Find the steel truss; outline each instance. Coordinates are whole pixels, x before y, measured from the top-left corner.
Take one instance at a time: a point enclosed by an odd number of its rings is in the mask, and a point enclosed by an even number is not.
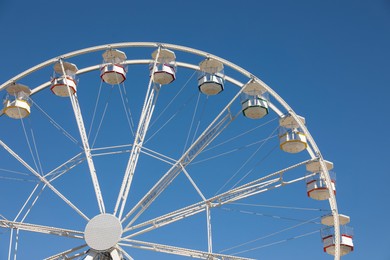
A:
[[[289,167],[228,191],[207,199],[192,180],[186,168],[238,115],[231,112],[231,104],[242,94],[244,84],[227,76],[224,78],[242,88],[238,93],[207,128],[183,154],[179,159],[175,160],[144,146],[144,141],[155,106],[160,86],[153,86],[151,77],[134,142],[126,147],[108,147],[97,149],[90,149],[77,94],[69,95],[83,147],[83,153],[78,154],[46,174],[42,176],[30,166],[16,153],[0,139],[0,145],[30,172],[42,183],[51,190],[83,218],[88,221],[90,219],[55,188],[51,182],[60,177],[84,161],[87,161],[100,213],[106,212],[104,203],[93,160],[93,156],[128,152],[130,155],[117,201],[114,212],[125,226],[124,230],[126,234],[118,245],[118,252],[128,255],[120,246],[137,248],[203,259],[249,259],[212,253],[211,217],[210,209],[233,202],[308,178],[310,175],[287,181],[283,178],[286,172],[313,160],[319,160],[328,188],[332,186],[328,171],[323,158],[313,138],[292,109],[277,93],[261,80],[235,64],[214,55],[190,48],[169,44],[147,43],[119,43],[108,45],[98,46],[81,50],[63,55],[59,58],[54,58],[29,69],[4,83],[0,86],[0,90],[30,74],[56,62],[60,62],[64,73],[63,60],[83,54],[115,48],[145,47],[158,48],[162,47],[185,52],[217,60],[247,77],[260,83],[277,102],[269,104],[271,109],[282,118],[285,114],[274,104],[279,103],[298,123],[307,137],[309,145],[307,151],[312,159]],[[132,238],[139,235],[199,213],[204,211],[207,213],[208,252],[194,250],[134,240]],[[134,223],[142,214],[172,182],[181,172],[185,174],[200,196],[202,201],[156,218],[139,224]],[[127,200],[140,153],[153,157],[172,166],[164,175],[127,214],[123,217],[125,205]],[[84,239],[83,232],[65,229],[5,220],[0,220],[0,227],[15,230],[21,230],[61,236],[78,239]],[[340,239],[337,203],[333,192],[329,190],[330,197],[329,202],[334,219],[335,227],[335,260],[340,259]],[[86,245],[82,245],[65,251],[46,259],[71,259],[84,255],[88,256],[89,252],[85,250],[80,252]],[[51,82],[47,82],[32,90],[32,95],[48,87]],[[128,64],[149,64],[151,60],[134,60],[124,62]],[[78,74],[100,69],[98,65],[79,70]],[[199,70],[198,66],[190,64],[177,62],[179,66]]]

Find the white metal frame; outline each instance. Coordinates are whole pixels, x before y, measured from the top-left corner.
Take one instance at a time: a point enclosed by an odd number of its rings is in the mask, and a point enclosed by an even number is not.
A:
[[[179,160],[174,160],[144,147],[143,143],[152,115],[158,92],[158,87],[153,87],[151,77],[134,143],[131,149],[130,157],[116,205],[114,214],[124,223],[126,222],[125,232],[133,232],[123,238],[119,245],[134,247],[206,259],[246,259],[212,253],[210,210],[213,207],[228,203],[272,189],[301,180],[305,177],[285,182],[282,177],[290,169],[284,169],[253,182],[228,191],[210,199],[206,199],[193,181],[192,183],[203,200],[201,202],[168,214],[156,219],[136,225],[132,225],[135,221],[180,172],[184,172],[191,182],[191,178],[185,167],[232,122],[237,115],[233,115],[229,109],[231,104],[237,99],[242,90],[226,106],[210,125],[188,149]],[[0,91],[5,89],[9,84],[17,82],[28,75],[59,61],[63,69],[62,61],[77,56],[93,52],[102,51],[112,48],[136,48],[140,47],[157,48],[165,48],[176,51],[181,51],[216,60],[247,77],[260,83],[269,94],[297,121],[307,138],[309,145],[307,150],[312,160],[319,160],[327,186],[331,188],[331,180],[322,155],[306,126],[299,120],[297,115],[289,105],[270,87],[257,77],[244,69],[220,57],[195,49],[177,45],[148,42],[126,42],[88,48],[68,53],[41,63],[23,72],[0,85]],[[203,211],[207,212],[208,252],[203,252],[132,240],[130,238],[150,229],[154,229]],[[140,153],[150,154],[173,165],[148,193],[140,200],[138,204],[123,217],[124,210],[138,158]],[[6,150],[28,170],[86,220],[90,219],[58,191],[46,177],[51,176],[57,177],[79,164],[83,159],[78,155],[43,176],[38,173],[0,139],[0,145]],[[69,95],[82,141],[84,153],[88,164],[100,212],[104,214],[105,208],[93,160],[93,151],[89,146],[81,111],[76,95]],[[0,220],[0,227],[19,230],[25,230],[42,233],[47,233],[76,238],[83,238],[82,232],[41,226],[6,220]],[[329,190],[330,197],[329,202],[334,219],[335,227],[335,260],[340,259],[340,235],[337,203],[333,191]],[[148,64],[154,60],[127,60],[123,64]],[[198,70],[199,66],[177,61],[177,66]],[[32,90],[32,95],[50,86],[50,82],[46,82]],[[76,74],[80,74],[99,69],[98,65],[79,70]],[[241,87],[245,85],[244,84],[226,75],[224,79]],[[270,108],[281,117],[285,116],[276,105],[271,103]],[[67,251],[61,255],[75,252],[84,246]],[[134,232],[132,231],[143,227],[140,231]]]

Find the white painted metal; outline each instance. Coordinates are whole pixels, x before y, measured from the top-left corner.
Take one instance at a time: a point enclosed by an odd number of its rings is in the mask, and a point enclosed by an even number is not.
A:
[[[69,258],[69,254],[76,252],[88,246],[86,245],[88,244],[84,244],[68,250],[66,250],[64,251],[55,255],[46,258],[43,260],[56,260],[64,258],[67,259]],[[82,254],[85,254],[87,252],[82,252]]]
[[[74,114],[79,131],[88,165],[92,181],[100,212],[101,213],[105,213],[105,208],[103,198],[101,192],[100,187],[96,173],[96,171],[92,157],[86,132],[82,115],[77,96],[77,93],[73,94],[69,93],[69,97],[71,102]],[[63,75],[67,75],[62,59],[59,60]],[[69,85],[68,90],[69,92]]]
[[[176,247],[154,243],[146,242],[135,240],[126,239],[118,245],[125,246],[134,248],[138,248],[171,254],[184,256],[201,259],[226,260],[248,260],[251,258],[246,258],[220,254],[214,253],[210,253],[197,250],[192,250],[184,248]]]
[[[207,227],[208,243],[208,253],[212,254],[211,253],[213,252],[212,241],[212,231],[211,220],[210,205],[207,205],[206,208]]]
[[[23,230],[33,232],[47,234],[51,234],[59,236],[69,237],[70,238],[83,239],[84,237],[83,232],[67,229],[52,227],[40,225],[17,222],[5,220],[0,219],[0,227],[4,228],[15,229]]]
[[[307,138],[309,146],[307,150],[312,159],[317,158],[319,162],[328,186],[332,185],[330,179],[327,167],[319,150],[314,140],[307,129],[305,125],[300,122],[298,117],[288,104],[274,91],[267,85],[259,79],[240,67],[230,62],[216,56],[201,51],[186,47],[169,44],[135,42],[134,42],[132,43],[122,43],[98,46],[80,50],[63,55],[59,58],[68,58],[92,52],[105,50],[108,48],[123,48],[146,47],[155,48],[160,46],[171,49],[186,52],[205,57],[210,57],[221,62],[226,66],[231,68],[248,77],[253,79],[261,84],[266,90],[277,102],[274,104],[270,103],[270,108],[274,110],[278,115],[282,116],[284,114],[274,105],[278,102],[299,124]],[[329,191],[330,195],[329,201],[334,219],[335,229],[335,259],[338,260],[340,256],[339,224],[337,204],[333,192]],[[58,57],[57,57],[37,65],[23,72],[0,85],[0,90],[4,89],[8,85],[19,80],[28,75],[49,65],[53,64],[58,61]],[[46,83],[40,86],[39,86],[32,91],[34,93],[50,85]]]
[[[160,47],[156,53],[151,76],[149,81],[147,90],[141,114],[135,137],[130,155],[127,166],[125,172],[124,177],[119,193],[117,201],[115,207],[114,211],[114,215],[117,215],[119,209],[118,219],[121,219],[132,182],[139,156],[149,125],[150,121],[152,117],[155,105],[158,95],[159,88],[153,85],[154,72],[156,68],[157,60],[159,59],[160,51]]]
[[[84,219],[89,220],[89,218],[74,205],[51,184],[47,179],[42,176],[37,172],[29,165],[17,154],[2,141],[0,139],[0,145],[17,160],[25,167],[42,182],[45,184],[58,196],[67,204],[76,211],[79,215],[83,217]]]
[[[126,238],[130,238],[177,221],[194,215],[199,213],[205,211],[207,207],[219,207],[225,204],[231,203],[250,196],[268,191],[272,189],[277,188],[294,183],[303,179],[311,177],[310,175],[289,181],[283,181],[282,176],[287,172],[303,165],[311,161],[311,160],[296,164],[263,177],[251,182],[227,191],[211,198],[194,204],[148,221],[132,226],[128,226],[124,229],[124,233],[134,231],[141,228],[141,230],[124,237]]]
[[[243,89],[241,89],[226,106],[198,138],[172,167],[168,171],[147,193],[133,208],[123,219],[122,222],[128,219],[131,215],[136,214],[127,226],[131,225],[151,204],[169,185],[178,175],[182,171],[182,167],[186,167],[189,163],[195,159],[198,154],[202,151],[238,116],[231,114],[230,107],[233,103],[241,94]]]

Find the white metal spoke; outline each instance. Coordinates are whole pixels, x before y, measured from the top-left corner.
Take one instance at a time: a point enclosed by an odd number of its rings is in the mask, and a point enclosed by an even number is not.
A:
[[[87,247],[87,244],[84,244],[68,250],[66,250],[64,251],[55,255],[46,258],[43,260],[49,260],[68,259],[73,259],[74,257],[78,257],[82,256],[86,254],[86,251],[81,252],[77,252],[86,247]],[[73,256],[69,255],[72,254]],[[76,254],[73,254],[74,253]]]
[[[176,247],[160,244],[135,240],[126,239],[119,243],[119,245],[128,247],[137,248],[145,250],[148,250],[170,254],[177,255],[201,259],[213,259],[218,260],[216,259],[225,260],[248,260],[252,258],[239,257],[230,255],[219,254],[206,252],[198,250],[193,250],[185,248],[180,247]]]
[[[40,225],[31,224],[6,220],[2,219],[1,221],[0,219],[0,227],[2,228],[15,229],[33,232],[46,234],[53,235],[62,236],[71,238],[82,239],[84,238],[84,234],[83,232],[66,229],[59,228]]]
[[[236,119],[237,115],[233,115],[230,110],[230,107],[237,98],[239,97],[243,90],[243,87],[220,113],[181,157],[164,175],[131,210],[124,218],[122,222],[128,219],[131,215],[136,214],[127,226],[130,226],[151,204],[169,185],[179,174],[182,170],[183,167],[185,167],[193,161],[215,138],[232,122]]]
[[[91,154],[91,150],[89,146],[88,138],[85,127],[84,122],[79,104],[77,96],[77,93],[71,94],[69,85],[67,87],[68,91],[73,110],[80,135],[83,145],[84,151],[89,169],[98,204],[101,213],[105,213],[105,208],[103,198],[101,192],[100,187],[96,173],[96,171]],[[59,60],[61,66],[63,75],[67,75],[66,74],[62,59]]]
[[[183,153],[171,158],[162,152],[144,147],[147,142],[159,133],[161,129],[170,124],[173,117],[162,123],[162,127],[151,135],[149,128],[154,125],[151,121],[160,87],[153,88],[152,83],[154,75],[154,66],[150,79],[137,128],[137,133],[134,133],[132,118],[126,106],[128,102],[126,98],[124,84],[118,84],[120,95],[127,119],[134,137],[134,144],[121,145],[93,149],[94,143],[86,133],[84,124],[89,120],[83,121],[79,100],[81,103],[82,93],[78,98],[77,94],[72,94],[68,85],[68,92],[80,136],[78,141],[56,122],[34,102],[34,106],[43,113],[52,125],[73,142],[81,148],[73,158],[68,158],[56,164],[48,171],[43,172],[39,159],[34,134],[31,129],[32,146],[28,143],[29,149],[33,157],[31,162],[27,163],[15,152],[0,140],[0,144],[16,161],[27,169],[26,174],[0,169],[0,181],[4,180],[19,181],[19,187],[37,187],[32,191],[27,191],[30,196],[23,199],[24,204],[20,209],[13,221],[0,220],[0,227],[11,231],[9,259],[15,259],[18,251],[18,234],[20,230],[24,230],[46,234],[62,235],[63,232],[68,230],[30,224],[25,224],[24,221],[35,204],[41,197],[36,193],[41,192],[47,187],[84,219],[88,221],[90,219],[53,186],[60,185],[53,182],[71,171],[86,160],[91,178],[98,206],[101,214],[106,212],[99,180],[102,184],[103,179],[98,178],[94,163],[98,163],[98,156],[112,156],[112,161],[120,159],[127,156],[126,166],[121,187],[115,201],[114,214],[121,222],[124,229],[121,244],[114,245],[111,249],[103,252],[81,247],[70,249],[46,259],[85,259],[94,260],[102,258],[122,259],[123,258],[132,259],[120,245],[166,253],[205,259],[245,259],[213,254],[212,228],[211,221],[212,208],[241,201],[246,198],[301,181],[318,174],[325,183],[325,188],[333,186],[325,161],[311,134],[292,108],[270,87],[260,79],[241,67],[224,59],[206,52],[178,45],[150,42],[125,42],[91,47],[60,55],[35,66],[0,84],[0,90],[4,90],[12,84],[18,85],[22,80],[32,81],[27,75],[37,72],[44,73],[42,69],[55,63],[59,62],[66,78],[63,60],[68,60],[74,57],[83,59],[85,54],[116,49],[114,50],[124,54],[120,49],[127,48],[158,48],[157,55],[154,59],[137,59],[127,60],[127,56],[119,65],[123,69],[124,74],[113,71],[108,71],[117,77],[121,74],[126,80],[127,65],[148,65],[152,62],[156,64],[161,48],[182,52],[177,57],[190,60],[175,61],[175,66],[185,68],[193,71],[191,78],[204,67],[203,60],[198,66],[198,59],[214,60],[222,65],[225,71],[246,79],[234,78],[224,74],[223,69],[221,75],[224,83],[230,82],[238,87],[240,92],[232,101],[237,102],[233,105],[228,104],[220,114],[207,126],[206,130],[199,128],[200,123],[192,130],[194,133],[191,137],[188,132]],[[235,110],[242,105],[237,98],[248,81],[257,82],[271,99],[268,102],[268,109],[273,111],[279,119],[289,115],[298,123],[302,133],[306,136],[306,142],[305,156],[311,159],[270,174],[266,176],[262,172],[261,177],[254,181],[245,180],[250,183],[241,182],[247,175],[252,173],[256,167],[247,171],[244,177],[226,191],[218,191],[210,198],[200,183],[194,181],[191,177],[197,177],[188,169],[193,166],[197,169],[208,166],[202,163],[217,158],[241,150],[240,148],[223,152],[223,144],[233,141],[232,146],[239,142],[238,137],[247,133],[244,128],[236,127],[240,134],[212,147],[211,143],[215,143],[216,139],[235,119],[237,115]],[[140,235],[183,219],[191,217],[203,211],[207,221],[207,247],[203,248],[206,252],[140,241],[132,240]],[[197,193],[200,197],[197,203],[177,209],[173,212],[156,214],[153,219],[141,222],[144,212],[148,211],[150,206],[159,198],[176,179],[180,174],[185,175]],[[140,200],[132,201],[136,205],[132,208],[126,206],[126,202],[129,198],[136,182],[133,182],[134,174],[138,174],[138,160],[141,154],[152,158],[156,163],[169,169],[160,173],[159,179],[152,188],[148,187]],[[340,245],[340,226],[334,189],[327,189],[329,196],[328,203],[330,207],[329,213],[333,214],[334,259],[339,260],[342,252]],[[296,168],[314,160],[318,161],[319,169],[308,175],[296,173],[302,168],[293,171],[289,174],[289,170]],[[30,99],[35,99],[35,95],[44,90],[47,91],[52,85],[52,81],[47,81],[40,85],[33,83],[34,86],[29,93]],[[76,71],[74,75],[80,75],[101,69],[104,64],[93,65]],[[199,99],[193,112],[186,110],[187,114],[192,116],[190,127],[195,126]],[[206,155],[207,150],[213,153],[204,160],[199,160],[199,154]],[[81,232],[69,233],[69,237],[80,235],[79,239],[84,237]],[[184,88],[183,86],[168,105],[172,104]],[[96,110],[99,104],[96,102],[91,125],[92,127],[94,121]],[[256,249],[260,247],[229,254],[240,255],[244,252]],[[7,109],[6,105],[4,109],[0,109],[0,117]],[[287,162],[294,159],[285,154]],[[226,97],[226,90],[224,95],[218,95],[217,99]],[[120,258],[111,254],[114,249]],[[175,138],[175,131],[168,132]],[[246,146],[258,146],[257,142]],[[42,96],[37,95],[37,101],[41,100]],[[113,145],[111,141],[107,140],[108,146]],[[14,188],[10,187],[3,192],[7,192]],[[168,107],[165,107],[160,115],[164,113]],[[245,163],[242,167],[251,167]],[[278,160],[267,161],[269,164]],[[226,87],[229,95],[231,89]],[[37,130],[45,129],[38,126]],[[35,168],[31,167],[34,160]],[[92,206],[97,206],[93,200]],[[226,253],[220,250],[221,255]],[[138,89],[133,94],[138,94]],[[251,122],[256,124],[256,120]],[[220,146],[220,148],[211,150]],[[234,112],[230,111],[231,107]],[[277,244],[281,242],[273,242]],[[263,247],[273,244],[268,244]]]
[[[206,199],[205,197],[199,188],[191,177],[187,171],[183,166],[182,169],[182,170],[192,185],[203,200],[205,201]]]
[[[151,120],[157,99],[159,90],[159,86],[153,84],[154,71],[156,70],[156,65],[160,52],[160,48],[159,48],[156,56],[154,62],[143,106],[135,137],[130,156],[125,172],[121,187],[118,196],[114,211],[114,215],[118,214],[118,218],[121,219],[130,189],[141,149]]]
[[[204,211],[209,207],[217,207],[243,199],[261,193],[297,182],[305,179],[311,177],[311,175],[301,177],[288,181],[284,181],[282,177],[285,172],[307,163],[309,161],[305,161],[260,178],[256,180],[213,197],[205,201],[202,201],[153,219],[133,226],[128,225],[123,232],[125,232],[142,229],[125,237],[126,238],[130,238],[150,231],[194,215]]]
[[[42,176],[37,172],[29,165],[17,154],[2,141],[0,139],[0,145],[7,151],[24,166],[32,173],[42,182],[45,184],[57,195],[67,204],[76,211],[79,215],[83,217],[84,219],[89,220],[89,218],[83,213],[74,205],[51,184],[47,179]]]
[[[128,259],[126,260],[134,260],[122,247],[118,246],[118,248],[123,255]]]
[[[176,160],[167,156],[150,149],[149,149],[144,146],[143,145],[141,152],[142,153],[143,153],[159,160],[168,164],[173,165],[176,163]]]
[[[65,162],[51,171],[44,175],[45,179],[46,178],[49,176],[51,176],[51,181],[55,179],[69,171],[76,166],[83,162],[86,159],[82,156],[83,154],[84,153],[80,153]]]
[[[210,207],[208,204],[206,208],[207,228],[208,244],[208,252],[211,253],[212,253],[212,237],[211,220],[211,216]]]

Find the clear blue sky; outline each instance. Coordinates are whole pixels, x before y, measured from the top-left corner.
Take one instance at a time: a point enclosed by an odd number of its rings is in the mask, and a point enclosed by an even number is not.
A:
[[[0,84],[28,68],[46,60],[71,51],[101,44],[121,42],[143,41],[172,43],[191,47],[217,55],[241,66],[260,78],[280,94],[297,113],[306,117],[308,128],[326,159],[334,162],[337,175],[337,199],[340,212],[349,215],[355,231],[354,241],[356,250],[344,259],[390,259],[388,235],[390,231],[387,221],[390,211],[387,200],[390,196],[390,180],[388,163],[390,140],[387,131],[390,127],[387,115],[390,77],[390,0],[304,1],[176,1],[123,1],[119,2],[95,1],[51,1],[1,0],[0,5]],[[265,252],[255,250],[250,257],[272,259],[272,251],[278,251],[278,245]],[[319,235],[310,238],[316,241],[318,254],[313,259],[332,259],[322,252]],[[291,250],[284,252],[278,252],[278,256],[291,259]],[[8,233],[0,233],[0,243],[8,242]],[[0,259],[5,257],[4,247],[0,247]],[[296,240],[300,250],[305,250],[305,245]],[[3,124],[0,132],[11,131]],[[306,198],[297,195],[297,204]],[[0,215],[3,207],[0,203]],[[126,85],[131,85],[129,78]]]

